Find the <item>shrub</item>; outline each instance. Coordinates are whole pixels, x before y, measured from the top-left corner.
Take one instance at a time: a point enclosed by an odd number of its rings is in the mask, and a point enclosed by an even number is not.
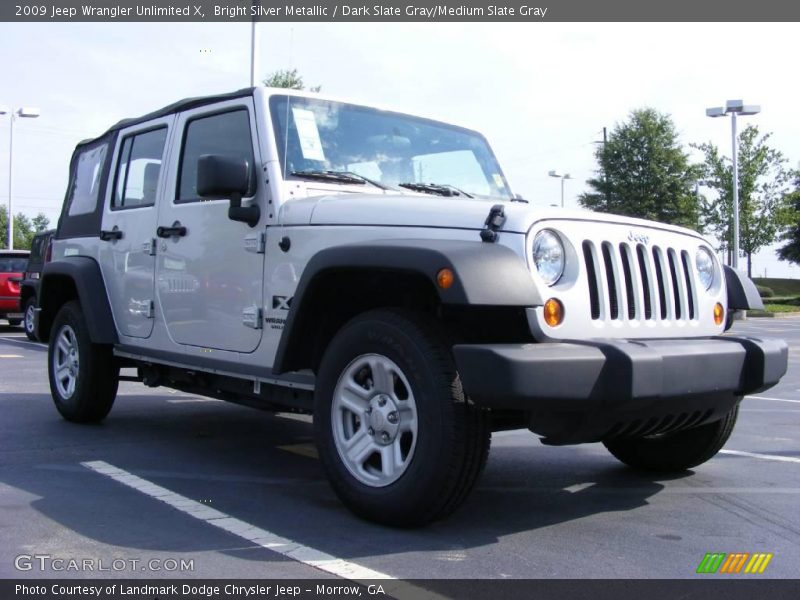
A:
[[[774,296],[774,291],[770,287],[759,285],[755,285],[758,291],[761,298],[770,298]]]

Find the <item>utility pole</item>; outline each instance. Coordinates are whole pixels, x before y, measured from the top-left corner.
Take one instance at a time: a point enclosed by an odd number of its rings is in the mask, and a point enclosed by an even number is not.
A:
[[[604,125],[603,130],[603,165],[605,188],[605,193],[607,205],[610,203],[609,182],[608,179],[607,158],[606,154],[607,142],[607,129]]]
[[[603,136],[602,141],[595,141],[594,144],[602,144],[601,163],[603,173],[604,189],[604,193],[607,205],[610,203],[610,197],[606,150],[607,146],[607,127],[603,126],[602,130]]]

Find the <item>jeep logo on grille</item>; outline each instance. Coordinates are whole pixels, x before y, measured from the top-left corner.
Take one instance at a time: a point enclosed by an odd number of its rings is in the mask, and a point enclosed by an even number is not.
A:
[[[635,243],[640,243],[646,245],[649,243],[649,236],[642,233],[638,233],[632,230],[628,233],[628,240]]]

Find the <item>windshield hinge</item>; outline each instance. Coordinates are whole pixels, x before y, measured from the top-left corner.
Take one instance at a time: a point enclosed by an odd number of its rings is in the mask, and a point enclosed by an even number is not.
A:
[[[499,236],[498,232],[502,227],[506,220],[504,212],[504,206],[501,204],[497,204],[491,208],[484,224],[484,229],[479,233],[482,241],[490,243],[496,242]]]

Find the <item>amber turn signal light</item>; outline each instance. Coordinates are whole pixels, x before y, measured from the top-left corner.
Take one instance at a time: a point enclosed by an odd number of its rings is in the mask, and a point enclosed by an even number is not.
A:
[[[452,270],[448,268],[442,268],[437,274],[437,284],[440,288],[445,290],[450,288],[454,282],[454,274]]]
[[[545,321],[549,326],[554,327],[559,325],[562,323],[564,316],[564,308],[562,303],[558,299],[550,298],[544,303],[544,317]]]
[[[721,303],[716,303],[714,307],[713,313],[714,321],[717,326],[721,325],[724,319],[724,309]]]

